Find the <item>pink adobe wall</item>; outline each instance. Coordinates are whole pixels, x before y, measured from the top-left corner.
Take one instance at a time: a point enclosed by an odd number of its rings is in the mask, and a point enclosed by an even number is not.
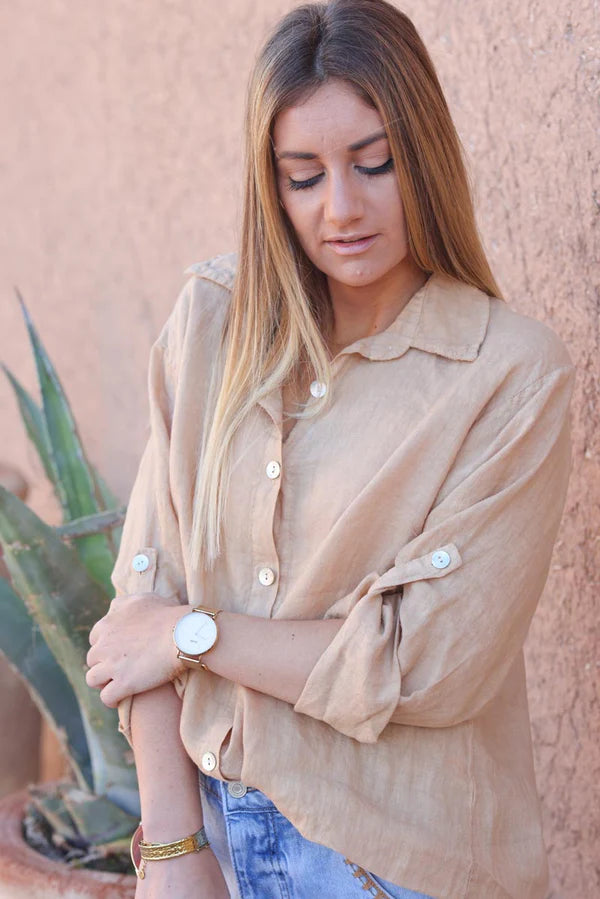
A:
[[[242,109],[246,78],[255,50],[270,24],[294,3],[257,0],[254,4],[180,0],[127,3],[54,0],[44,4],[11,3],[0,8],[0,32],[7,36],[0,61],[0,201],[5,226],[0,232],[0,358],[32,391],[36,380],[13,285],[20,288],[69,394],[89,456],[123,500],[127,497],[146,435],[146,368],[148,352],[184,280],[183,269],[191,263],[235,247],[238,215]],[[550,576],[526,645],[536,766],[552,869],[551,899],[588,899],[600,895],[598,689],[600,666],[596,599],[600,567],[598,385],[599,302],[598,225],[598,21],[594,3],[472,0],[412,0],[401,7],[413,18],[433,57],[469,159],[481,231],[493,269],[510,305],[551,324],[567,343],[579,371],[573,413],[574,456],[571,486]],[[1,461],[15,465],[32,483],[31,505],[51,522],[58,519],[54,501],[23,431],[11,392],[5,379],[0,380]]]

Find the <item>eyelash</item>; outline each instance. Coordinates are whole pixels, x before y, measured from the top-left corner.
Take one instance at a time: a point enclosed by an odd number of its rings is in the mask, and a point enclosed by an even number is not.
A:
[[[362,174],[370,176],[375,176],[385,174],[393,168],[393,159],[391,156],[387,161],[380,166],[372,168],[356,166],[356,169]],[[289,190],[298,190],[307,189],[318,183],[322,176],[322,173],[304,181],[296,181],[288,177],[287,182],[287,186]]]

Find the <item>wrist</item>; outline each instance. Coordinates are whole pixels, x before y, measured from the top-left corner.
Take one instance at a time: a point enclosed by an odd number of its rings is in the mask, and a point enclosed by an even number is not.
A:
[[[204,670],[209,669],[209,665],[205,663],[205,658],[210,658],[213,654],[220,637],[220,628],[224,610],[206,605],[200,604],[195,606],[188,605],[183,614],[178,614],[172,625],[172,642],[177,663],[181,666],[181,672],[189,670]],[[181,619],[186,617],[190,619],[182,624],[183,630],[176,627]],[[183,658],[178,657],[179,651],[183,654]]]
[[[190,793],[182,793],[172,785],[170,790],[161,787],[159,792],[148,793],[143,786],[140,788],[141,814],[140,818],[145,839],[151,842],[170,842],[187,836],[197,831],[203,824],[203,814],[200,796],[195,777],[189,784],[186,776],[183,781]],[[192,793],[194,786],[197,792]]]
[[[170,843],[185,838],[197,832],[203,825],[203,817],[201,812],[188,816],[179,814],[172,817],[164,816],[148,816],[140,818],[142,822],[143,840],[150,842]]]
[[[191,834],[187,834],[174,840],[149,840],[147,835],[143,830],[141,821],[130,840],[130,854],[138,879],[144,879],[146,875],[145,868],[148,862],[165,861],[178,859],[186,855],[195,854],[203,849],[207,849],[210,845],[203,825]]]
[[[174,629],[179,620],[190,613],[193,607],[190,604],[180,605],[174,609],[169,609],[169,614],[167,615],[169,648],[173,662],[173,678],[180,676],[192,667],[197,667],[177,657],[177,647],[173,638]]]

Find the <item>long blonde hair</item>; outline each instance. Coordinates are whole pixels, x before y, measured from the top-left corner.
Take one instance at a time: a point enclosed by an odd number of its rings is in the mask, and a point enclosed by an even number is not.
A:
[[[296,7],[279,21],[258,55],[249,83],[246,103],[243,211],[237,269],[220,345],[221,363],[215,367],[209,393],[209,408],[196,475],[191,543],[193,563],[211,568],[220,551],[232,437],[257,401],[283,384],[306,364],[316,380],[329,384],[330,376],[326,337],[332,318],[325,276],[309,261],[279,203],[272,143],[273,124],[280,110],[300,103],[330,78],[343,79],[380,114],[386,128],[404,207],[410,252],[422,271],[444,275],[501,298],[479,237],[463,152],[430,56],[409,17],[385,0],[333,0]],[[309,417],[320,412],[332,393],[328,389],[323,397],[307,405],[293,417]]]

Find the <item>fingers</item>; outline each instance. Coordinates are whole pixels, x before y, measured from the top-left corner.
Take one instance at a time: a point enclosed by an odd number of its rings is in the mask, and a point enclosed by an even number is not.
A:
[[[90,645],[94,645],[98,638],[101,627],[101,624],[106,616],[102,616],[104,617],[100,619],[94,624],[89,633],[88,638]]]
[[[116,708],[121,700],[127,694],[123,694],[122,690],[119,689],[115,681],[111,680],[100,692],[100,699],[108,708]]]
[[[101,689],[109,683],[111,679],[105,669],[101,664],[96,664],[89,668],[85,675],[85,679],[88,686],[97,689]]]
[[[122,698],[129,694],[113,679],[108,677],[100,664],[97,664],[86,673],[86,682],[89,687],[100,690],[100,699],[106,707],[117,708],[117,707]]]
[[[86,665],[90,668],[95,664],[94,657],[95,655],[94,650],[94,646],[92,646],[90,650],[88,650],[86,657]]]

